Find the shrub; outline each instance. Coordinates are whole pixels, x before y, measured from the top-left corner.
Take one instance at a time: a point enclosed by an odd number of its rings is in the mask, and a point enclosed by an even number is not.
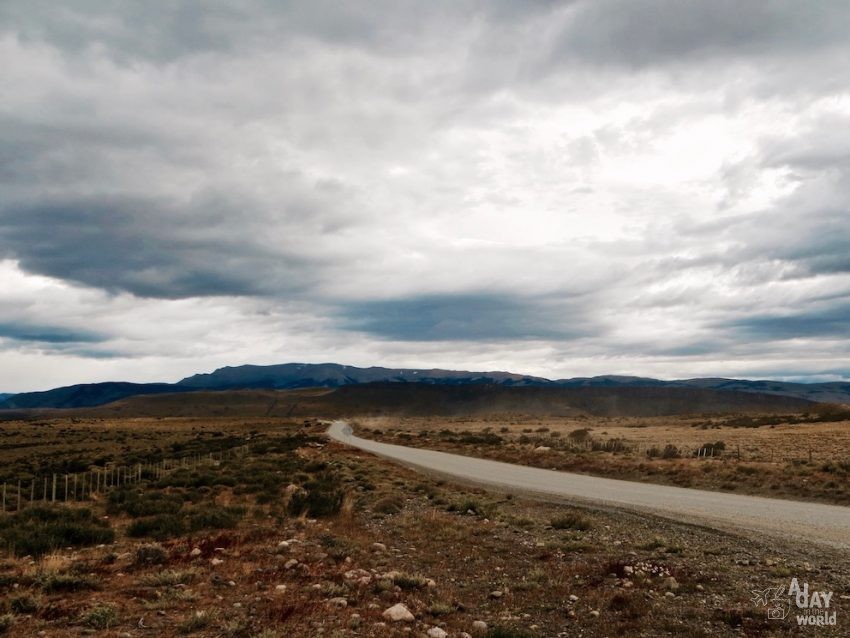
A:
[[[677,458],[681,456],[681,454],[679,450],[676,446],[671,444],[667,444],[663,450],[661,454],[662,458],[667,459]]]
[[[62,592],[72,592],[86,590],[95,590],[99,589],[99,584],[91,578],[72,574],[58,574],[53,572],[40,575],[37,582],[44,591],[49,593]]]
[[[402,498],[398,496],[388,496],[376,502],[373,507],[373,510],[378,513],[385,514],[396,514],[403,508],[404,502]]]
[[[403,573],[399,573],[392,578],[393,584],[406,591],[422,589],[427,588],[428,581],[424,577]]]
[[[81,621],[83,625],[93,629],[105,630],[112,626],[118,622],[118,614],[115,608],[111,605],[104,605],[96,605],[90,609],[82,616]]]
[[[39,607],[39,604],[37,600],[31,596],[25,595],[10,599],[10,608],[14,613],[21,614],[33,614],[37,612]]]
[[[586,441],[590,438],[590,430],[587,428],[580,428],[570,432],[568,435],[569,439],[574,442],[579,443]]]
[[[161,492],[150,492],[144,493],[125,490],[117,490],[110,493],[107,504],[107,511],[111,513],[123,512],[134,518],[166,514],[175,514],[182,508],[182,500],[179,496],[165,494]]]
[[[586,518],[577,513],[569,513],[557,516],[551,520],[551,525],[554,529],[561,530],[569,529],[581,531],[589,530],[592,526],[591,522]]]
[[[184,621],[178,626],[178,630],[182,633],[187,634],[202,630],[210,625],[214,618],[214,614],[212,612],[204,610],[200,610],[194,612]]]
[[[109,543],[114,540],[114,533],[105,521],[96,518],[91,510],[82,508],[54,507],[35,507],[26,509],[0,521],[0,545],[18,556],[28,555],[39,556],[61,547],[78,547]]]
[[[189,527],[191,531],[197,531],[207,529],[231,529],[236,527],[244,512],[243,508],[229,507],[204,507],[194,511],[190,516],[189,523]]]
[[[468,513],[470,512],[476,515],[480,516],[485,514],[485,508],[483,504],[474,499],[466,499],[466,500],[451,504],[447,507],[447,511],[451,512]]]
[[[137,519],[128,527],[127,532],[128,536],[136,538],[141,537],[151,537],[157,540],[163,540],[181,535],[184,531],[184,525],[183,521],[180,517],[173,515],[166,514],[157,516]]]
[[[154,544],[140,545],[135,552],[135,564],[143,566],[164,564],[168,558],[168,554],[160,545]]]
[[[341,508],[344,495],[342,491],[336,488],[332,477],[324,476],[316,480],[306,483],[303,492],[297,492],[292,495],[287,506],[289,514],[293,516],[298,516],[304,514],[312,518],[318,518],[330,516],[337,514]]]

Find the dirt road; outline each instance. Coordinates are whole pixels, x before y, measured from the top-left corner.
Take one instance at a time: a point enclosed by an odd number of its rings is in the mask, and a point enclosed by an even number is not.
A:
[[[343,421],[336,421],[329,428],[328,435],[335,440],[416,468],[477,483],[482,485],[564,499],[651,513],[682,521],[721,529],[749,531],[850,549],[850,508],[838,506],[733,494],[611,479],[542,469],[434,451],[381,443],[353,436],[351,428]]]

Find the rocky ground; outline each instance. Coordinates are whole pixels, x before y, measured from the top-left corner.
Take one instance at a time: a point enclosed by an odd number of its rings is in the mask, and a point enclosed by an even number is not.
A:
[[[309,637],[316,636],[502,636],[719,636],[794,635],[797,622],[770,620],[765,607],[753,601],[753,591],[786,585],[794,576],[814,590],[835,592],[830,604],[837,616],[837,626],[807,629],[819,635],[847,635],[850,618],[850,558],[822,547],[738,536],[621,512],[581,509],[562,504],[540,503],[442,482],[335,444],[323,444],[307,439],[290,449],[281,444],[236,465],[186,471],[186,476],[144,486],[145,502],[180,495],[187,522],[197,521],[197,509],[212,502],[221,510],[243,512],[238,522],[211,529],[152,530],[153,537],[130,537],[134,524],[151,518],[128,507],[106,512],[107,503],[89,504],[117,534],[114,543],[55,550],[39,557],[8,555],[0,561],[0,621],[8,636],[181,636]],[[299,514],[288,504],[308,493],[318,515]],[[324,501],[322,477],[334,476],[342,499]],[[252,489],[259,475],[277,475],[280,480]]]

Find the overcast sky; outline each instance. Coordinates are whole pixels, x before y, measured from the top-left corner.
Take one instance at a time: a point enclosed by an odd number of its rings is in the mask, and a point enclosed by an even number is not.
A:
[[[676,378],[702,376],[834,380],[850,376],[850,2],[787,0],[458,1],[284,2],[280,0],[168,2],[2,0],[0,15],[0,391],[24,391],[99,380],[169,381],[227,364],[331,361],[356,365],[504,369],[556,378],[614,373]]]

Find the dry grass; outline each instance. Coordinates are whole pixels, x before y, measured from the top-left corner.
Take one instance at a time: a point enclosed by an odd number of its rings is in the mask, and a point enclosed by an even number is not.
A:
[[[370,438],[553,469],[682,486],[845,504],[850,502],[850,421],[763,425],[759,427],[743,427],[740,422],[758,421],[758,417],[715,417],[695,416],[674,418],[539,418],[483,419],[363,418],[356,420],[360,432]],[[713,456],[698,456],[701,447],[706,455],[713,451]],[[797,420],[801,415],[788,415]]]
[[[235,528],[189,530],[160,542],[154,561],[136,559],[152,541],[127,537],[132,516],[119,508],[108,516],[118,539],[108,546],[60,549],[39,559],[0,556],[0,616],[9,636],[35,636],[41,631],[58,638],[94,631],[109,635],[275,637],[292,636],[421,636],[438,624],[452,636],[471,630],[473,620],[486,620],[493,636],[709,635],[713,636],[768,635],[771,630],[762,611],[749,604],[750,590],[781,583],[793,574],[820,588],[850,595],[847,557],[827,550],[740,538],[631,514],[602,512],[531,502],[496,493],[451,485],[326,441],[303,439],[294,448],[282,443],[289,435],[318,433],[322,428],[295,422],[263,430],[259,423],[245,423],[258,451],[250,457],[144,484],[145,493],[180,494],[186,510],[225,505],[242,509]],[[288,514],[288,484],[309,490],[327,472],[344,493],[339,511],[317,520]],[[411,627],[383,624],[382,611],[400,601],[417,616]],[[169,436],[192,440],[202,427],[222,428],[222,424],[179,422]],[[665,595],[664,577],[678,581],[674,598]],[[88,505],[105,514],[105,502],[96,501]],[[145,422],[145,427],[169,428],[166,422]],[[64,584],[95,583],[96,589]],[[347,606],[329,602],[344,597]]]

